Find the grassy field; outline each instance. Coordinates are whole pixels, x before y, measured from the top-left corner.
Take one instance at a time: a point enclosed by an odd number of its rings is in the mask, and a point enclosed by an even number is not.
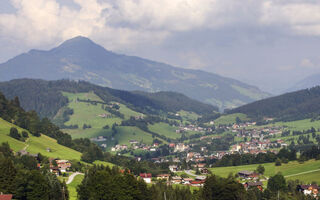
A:
[[[19,141],[9,136],[10,128],[12,127],[16,127],[21,134],[22,129],[0,118],[0,143],[7,142],[9,143],[11,148],[15,151],[17,151],[22,150],[25,146],[26,148],[26,143]]]
[[[12,124],[0,118],[0,142],[7,142],[9,143],[11,148],[16,152],[25,148],[28,152],[33,153],[40,153],[46,156],[54,158],[58,157],[62,159],[75,160],[80,160],[81,154],[81,153],[67,147],[61,145],[56,142],[56,140],[44,135],[42,135],[39,137],[35,137],[30,134],[29,133],[29,138],[26,142],[22,142],[12,138],[8,135],[11,127],[16,127]],[[21,132],[23,129],[17,127],[19,132]],[[51,152],[47,152],[47,148],[51,148]]]
[[[117,127],[118,132],[115,136],[115,140],[116,140],[120,143],[118,144],[123,144],[130,145],[129,140],[136,140],[140,142],[141,141],[146,144],[152,144],[153,140],[152,135],[146,132],[145,132],[138,128],[137,127],[121,126],[122,127]]]
[[[279,172],[281,172],[284,176],[288,176],[287,179],[298,179],[302,177],[303,176],[309,178],[300,179],[308,183],[309,183],[313,181],[320,183],[320,165],[320,161],[310,160],[301,164],[296,161],[290,162],[287,164],[283,164],[280,166],[275,166],[275,164],[274,163],[270,163],[262,164],[265,168],[265,175],[268,176],[272,176]],[[259,164],[256,164],[252,165],[244,165],[240,166],[224,167],[210,168],[210,171],[213,173],[223,177],[227,177],[230,173],[235,174],[242,170],[246,170],[253,171],[256,169]],[[311,172],[315,170],[319,170],[319,171],[313,172]],[[299,174],[302,173],[306,173],[302,175]],[[310,172],[311,173],[307,173],[305,172]]]
[[[183,121],[190,121],[188,120],[194,121],[196,120],[201,116],[193,112],[190,112],[182,110],[177,113],[182,117]]]
[[[93,105],[89,103],[76,101],[78,100],[76,99],[98,101],[103,102],[100,98],[93,93],[75,93],[77,94],[63,92],[63,95],[69,98],[69,102],[68,107],[74,110],[74,114],[70,116],[70,120],[65,123],[67,125],[78,125],[80,129],[70,129],[72,130],[67,129],[63,130],[71,134],[73,138],[86,137],[92,137],[97,136],[103,134],[102,128],[107,125],[111,126],[115,123],[121,123],[121,119],[116,117],[110,118],[103,118],[98,115],[105,114],[110,114],[102,108],[102,104]],[[83,130],[82,128],[84,124],[91,125],[93,128]]]
[[[244,114],[240,113],[236,113],[234,114],[224,115],[215,120],[214,119],[216,125],[217,124],[231,124],[236,123],[236,118],[239,117],[241,121],[242,120],[248,120],[248,117]]]
[[[320,128],[320,121],[315,121],[311,122],[310,119],[304,119],[306,120],[301,120],[289,122],[278,122],[268,126],[286,126],[288,130],[296,130],[300,131],[310,129],[312,127],[314,127],[316,129]]]
[[[139,116],[143,116],[143,114],[135,111],[129,108],[125,105],[121,104],[118,105],[120,106],[119,111],[120,113],[124,114],[125,118],[125,119],[129,119],[131,117]]]
[[[177,127],[169,126],[171,125],[161,122],[160,123],[156,123],[148,126],[149,130],[155,133],[166,136],[168,138],[176,139],[181,137],[181,135],[180,133],[176,133]]]
[[[31,153],[40,153],[46,156],[54,158],[58,158],[70,160],[80,160],[81,156],[81,153],[79,152],[64,146],[60,145],[56,142],[56,140],[44,135],[41,135],[41,137],[30,137],[30,140],[27,142],[28,146],[26,150]],[[47,152],[46,150],[47,148],[51,148],[51,152]]]
[[[93,105],[89,103],[76,101],[77,99],[86,100],[90,100],[94,101],[103,102],[104,101],[92,92],[86,93],[71,93],[63,92],[64,96],[68,97],[69,101],[68,107],[73,109],[74,113],[70,116],[70,120],[65,123],[65,125],[78,125],[79,129],[63,129],[63,131],[67,132],[74,138],[90,138],[98,136],[106,136],[111,134],[111,126],[115,123],[120,124],[122,121],[122,119],[114,116],[109,118],[99,117],[99,115],[104,114],[110,115],[110,113],[104,110],[101,103],[97,103],[97,105]],[[119,112],[125,116],[125,119],[129,119],[132,116],[140,116],[144,114],[136,112],[129,108],[125,105],[119,103],[120,109],[119,107]],[[84,124],[91,125],[92,128],[86,129],[85,130],[82,128]],[[107,125],[110,127],[109,129],[104,129],[102,128]],[[123,133],[124,136],[127,133]]]
[[[93,162],[93,164],[97,165],[101,165],[110,167],[111,168],[115,166],[114,164],[108,162],[96,160],[96,161]]]
[[[77,186],[81,183],[84,178],[84,175],[80,175],[82,174],[75,176],[75,177],[71,183],[67,185],[69,193],[70,199],[71,200],[76,200],[77,198],[77,192],[76,190]]]

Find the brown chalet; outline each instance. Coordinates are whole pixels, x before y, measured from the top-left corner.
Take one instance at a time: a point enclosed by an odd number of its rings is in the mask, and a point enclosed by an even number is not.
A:
[[[259,177],[259,173],[258,175],[257,173],[250,171],[245,170],[243,171],[238,172],[239,177],[245,179],[255,179]]]
[[[245,188],[247,189],[254,188],[258,188],[261,192],[263,189],[263,183],[260,181],[256,181],[258,182],[246,182],[244,185]]]

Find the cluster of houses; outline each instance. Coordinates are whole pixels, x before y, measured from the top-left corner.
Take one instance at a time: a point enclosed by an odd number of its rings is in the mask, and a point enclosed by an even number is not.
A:
[[[186,126],[182,124],[180,124],[180,125],[176,131],[176,133],[182,133],[190,131],[199,132],[212,132],[212,129],[210,128],[206,128],[194,125],[193,124],[187,125]]]
[[[56,158],[49,158],[50,167],[50,171],[58,176],[65,172],[69,171],[72,165],[70,161],[68,160],[63,160]],[[28,152],[25,150],[21,150],[16,153],[17,156],[22,156],[26,155],[34,157],[37,161],[38,159],[39,154],[32,154]],[[37,166],[40,170],[41,167],[41,164],[39,163],[38,162]],[[52,151],[49,149],[47,149],[47,151]]]
[[[156,151],[159,146],[159,144],[157,143],[152,144],[154,145],[149,145],[139,142],[136,140],[129,140],[130,146],[123,144],[118,144],[111,148],[111,151],[118,152],[116,151],[121,151],[130,149],[135,150],[139,149],[142,150],[149,151],[153,152]]]
[[[183,178],[179,176],[172,176],[169,174],[160,174],[153,178],[151,173],[140,173],[140,178],[142,178],[145,182],[151,184],[153,179],[159,180],[163,180],[167,182],[169,184],[179,184],[188,185],[196,187],[200,187],[203,186],[204,183],[206,178],[205,176],[198,176],[194,178]]]
[[[61,175],[61,174],[66,172],[69,171],[72,165],[70,161],[66,160],[63,160],[50,158],[49,160],[50,164],[50,172],[56,174],[57,176]]]
[[[263,183],[260,179],[259,181],[259,174],[255,172],[251,171],[244,170],[238,172],[238,175],[240,179],[245,180],[245,181],[243,184],[246,189],[254,188],[258,188],[261,192],[263,189]],[[303,193],[305,195],[309,195],[315,197],[313,198],[317,198],[319,194],[319,186],[315,184],[310,184],[306,185],[302,184],[303,185],[297,185],[297,186],[296,190]]]

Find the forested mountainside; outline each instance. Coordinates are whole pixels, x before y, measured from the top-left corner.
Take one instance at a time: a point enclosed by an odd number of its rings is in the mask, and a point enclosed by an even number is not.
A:
[[[171,92],[160,92],[154,93],[136,92],[132,92],[112,89],[107,87],[98,86],[84,81],[73,81],[65,80],[51,81],[28,79],[19,79],[0,83],[0,91],[4,93],[10,100],[16,96],[18,96],[21,100],[21,106],[27,110],[34,110],[42,117],[47,117],[51,118],[55,116],[59,109],[68,103],[68,98],[62,95],[62,92],[78,93],[83,92],[93,92],[105,102],[115,101],[126,105],[134,110],[145,113],[156,113],[161,111],[168,112],[176,112],[180,110],[184,110],[194,112],[199,114],[210,113],[219,109],[211,105],[206,104],[193,100],[182,94]]]
[[[111,87],[117,89],[133,91],[134,90],[140,90],[149,92],[172,91],[182,93],[193,99],[217,106],[221,109],[230,108],[248,103],[269,96],[269,94],[263,92],[256,87],[249,85],[233,79],[224,77],[211,73],[203,71],[179,68],[165,64],[137,57],[117,54],[105,49],[87,38],[81,37],[76,37],[65,42],[59,46],[48,51],[32,50],[27,53],[19,55],[0,65],[0,81],[7,81],[20,78],[32,78],[50,80],[68,79],[73,80],[85,80],[99,85]]]
[[[261,100],[242,106],[232,110],[228,111],[228,113],[242,113],[246,114],[251,117],[268,117],[277,118],[277,120],[289,121],[302,119],[309,118],[317,118],[320,113],[320,87],[319,86],[309,89],[299,90],[299,91],[288,93],[282,95]]]

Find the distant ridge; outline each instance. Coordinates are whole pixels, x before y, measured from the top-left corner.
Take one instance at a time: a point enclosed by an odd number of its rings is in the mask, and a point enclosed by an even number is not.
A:
[[[184,110],[200,114],[211,113],[218,110],[218,108],[189,98],[182,94],[174,92],[160,92],[154,93],[134,92],[112,89],[111,88],[98,86],[84,81],[72,81],[66,80],[48,81],[37,79],[18,79],[5,82],[0,82],[0,91],[10,99],[14,99],[15,95],[19,97],[22,107],[27,110],[34,110],[42,117],[46,117],[51,118],[55,116],[59,109],[66,105],[68,103],[68,99],[62,95],[62,92],[80,93],[87,92],[93,92],[101,98],[105,102],[109,102],[114,101],[122,103],[135,110],[146,113],[157,113],[161,111],[168,112],[177,112],[181,110]]]
[[[307,77],[302,80],[301,80],[294,84],[294,86],[293,86],[286,91],[286,92],[290,92],[298,90],[301,90],[307,88],[311,88],[317,86],[319,86],[320,84],[320,74],[313,74],[315,75],[311,75]]]
[[[266,93],[261,91],[256,87],[252,86],[230,78],[226,78],[212,73],[196,70],[186,69],[174,67],[167,64],[157,62],[137,57],[117,54],[107,50],[87,38],[79,36],[66,41],[57,47],[48,51],[32,50],[27,53],[19,55],[0,65],[0,81],[8,81],[13,79],[26,78],[30,78],[50,80],[66,79],[75,80],[84,80],[96,84],[124,90],[137,90],[150,92],[167,91],[172,91],[182,93],[196,100],[218,106],[220,109],[231,108],[270,96]]]

